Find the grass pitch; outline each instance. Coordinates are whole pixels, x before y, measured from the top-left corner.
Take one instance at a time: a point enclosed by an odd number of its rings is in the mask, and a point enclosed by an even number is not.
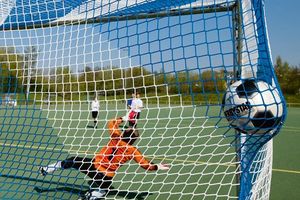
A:
[[[233,138],[223,138],[223,133],[227,130],[225,121],[219,119],[220,111],[219,107],[176,107],[171,108],[167,106],[158,109],[149,107],[143,111],[139,127],[142,136],[136,144],[143,153],[155,163],[164,162],[172,166],[169,172],[146,172],[133,162],[124,165],[118,172],[113,182],[114,189],[109,193],[108,198],[125,199],[215,199],[217,194],[226,198],[235,198],[236,187],[234,174],[236,169],[233,164],[235,155],[234,148],[228,145]],[[1,108],[0,113],[1,122],[0,126],[1,132],[0,140],[1,146],[0,199],[77,199],[79,195],[89,188],[84,175],[74,170],[59,171],[42,178],[38,173],[38,166],[64,159],[69,156],[78,154],[82,156],[92,157],[109,139],[106,127],[107,119],[125,115],[126,111],[122,107],[124,105],[107,105],[100,111],[98,129],[91,128],[92,122],[87,105],[61,105],[44,108],[20,106],[13,109]],[[300,114],[300,109],[289,109],[287,121],[282,131],[274,140],[274,160],[271,199],[296,199],[300,194],[297,189],[300,185],[299,157],[299,148],[296,143],[300,138],[300,127],[297,123],[296,116]],[[220,128],[214,129],[216,123]],[[211,118],[202,117],[207,115],[211,116]]]

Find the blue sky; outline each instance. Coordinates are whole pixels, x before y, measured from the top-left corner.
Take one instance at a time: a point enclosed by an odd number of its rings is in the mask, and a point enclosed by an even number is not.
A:
[[[222,46],[216,46],[216,43],[211,42],[209,48],[205,47],[200,39],[193,41],[191,38],[191,30],[189,24],[182,26],[181,33],[187,36],[182,40],[174,42],[167,38],[176,40],[180,32],[179,28],[176,24],[179,18],[171,18],[173,20],[163,19],[158,23],[147,21],[139,21],[139,30],[134,21],[126,25],[122,22],[118,23],[113,23],[110,27],[107,23],[101,27],[96,26],[94,30],[87,29],[84,36],[82,30],[86,27],[65,27],[53,28],[51,31],[47,30],[39,30],[36,32],[6,33],[0,41],[5,38],[5,44],[9,46],[20,45],[24,47],[39,44],[39,48],[40,52],[45,52],[38,57],[43,61],[38,65],[45,68],[52,66],[73,66],[77,71],[81,69],[85,66],[95,67],[111,65],[120,66],[132,66],[141,65],[158,70],[162,68],[173,70],[182,70],[182,66],[188,66],[193,69],[197,63],[201,63],[202,68],[212,65],[214,66],[231,65],[231,52],[227,50],[230,42],[230,38],[226,32],[226,23],[220,23],[224,27],[219,27],[223,42]],[[265,0],[266,11],[270,42],[274,62],[277,56],[281,56],[283,60],[288,62],[293,65],[300,66],[300,26],[299,17],[297,13],[300,6],[300,1],[290,0]],[[191,42],[195,42],[202,48],[197,49],[199,58],[196,59],[194,55],[196,50],[189,47]],[[217,32],[209,31],[206,39],[213,42],[217,36]],[[194,38],[202,38],[201,31],[199,24],[195,24],[193,31],[198,32]],[[213,49],[221,50],[224,56],[221,58],[214,56],[209,57],[205,56],[208,52],[212,55],[221,53]],[[189,53],[185,55],[180,48],[177,48],[177,44],[186,46]],[[114,25],[118,24],[120,31],[116,33]],[[159,33],[155,31],[157,25],[162,29]],[[184,23],[189,18],[185,17],[179,22]],[[227,15],[219,16],[219,19],[226,18]],[[78,40],[71,41],[74,36],[78,37]],[[114,39],[110,41],[106,40],[109,37]],[[206,29],[214,28],[206,25]],[[175,67],[174,69],[166,67],[171,66]],[[9,40],[12,36],[15,40]],[[64,31],[65,35],[59,34]],[[131,36],[129,40],[126,35]],[[168,24],[171,28],[166,28]],[[102,32],[102,36],[97,33]],[[172,42],[172,47],[170,46],[170,42]]]
[[[272,52],[273,62],[278,55],[285,61],[286,61],[292,65],[300,67],[300,14],[299,16],[300,0],[265,0],[265,5],[267,21],[271,50]]]

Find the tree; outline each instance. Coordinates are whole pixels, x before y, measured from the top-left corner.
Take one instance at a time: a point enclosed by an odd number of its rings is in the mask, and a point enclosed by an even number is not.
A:
[[[283,62],[281,58],[282,57],[277,57],[276,60],[275,66],[275,70],[277,77],[279,83],[284,94],[289,94],[294,95],[299,93],[300,87],[300,71],[299,67],[294,66],[290,66],[288,62]]]
[[[288,94],[299,94],[300,90],[300,69],[297,67],[293,67],[289,70],[289,74],[288,77],[289,75],[288,81],[289,79],[289,84],[286,90]]]
[[[31,82],[31,78],[36,72],[35,68],[37,63],[38,54],[38,50],[37,47],[33,46],[29,46],[25,49],[24,54],[24,58],[23,69],[22,78],[23,78],[22,82],[24,86],[25,91],[24,89],[25,97],[25,98],[28,103],[30,90]]]
[[[95,73],[93,69],[91,67],[87,66],[83,69],[85,70],[80,74],[78,79],[80,83],[80,91],[95,91],[96,89],[95,77]]]
[[[76,82],[76,77],[73,75],[71,70],[70,67],[56,67],[56,68],[52,70],[51,75],[50,83],[51,85],[50,90],[51,92],[55,92],[58,96],[60,96],[65,100],[69,100],[71,99],[71,95],[73,91],[73,83]]]
[[[14,48],[10,47],[11,48],[0,48],[0,91],[3,93],[13,93],[20,92],[22,89],[21,79],[18,79],[19,75],[21,74],[19,69],[21,68],[23,59],[23,55],[17,54]]]

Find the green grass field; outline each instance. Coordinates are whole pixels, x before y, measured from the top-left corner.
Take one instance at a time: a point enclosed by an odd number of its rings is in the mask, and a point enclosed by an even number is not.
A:
[[[141,138],[136,144],[147,157],[156,163],[161,162],[168,163],[172,166],[168,173],[162,172],[146,172],[133,162],[125,165],[118,171],[113,184],[114,189],[108,194],[108,198],[127,199],[216,199],[216,194],[223,195],[221,199],[234,198],[236,190],[234,176],[235,166],[231,164],[234,160],[234,148],[228,145],[233,138],[223,138],[223,134],[226,130],[224,121],[217,123],[221,128],[215,130],[214,125],[218,122],[219,108],[211,106],[208,110],[206,107],[190,108],[177,107],[172,109],[168,107],[150,108],[144,111],[142,117],[149,120],[141,120],[140,124]],[[106,128],[106,119],[126,115],[121,105],[107,105],[100,113],[100,121],[97,130],[90,128],[92,124],[87,107],[83,105],[67,105],[51,106],[50,112],[38,108],[22,106],[13,110],[2,107],[0,113],[0,128],[1,132],[0,141],[1,146],[0,199],[77,199],[79,194],[88,189],[88,184],[83,175],[74,170],[59,171],[42,178],[37,171],[39,165],[45,165],[78,153],[82,156],[93,157],[94,153],[107,143],[109,138]],[[274,160],[271,199],[296,199],[300,194],[297,190],[300,186],[299,151],[297,143],[300,139],[296,132],[300,130],[297,120],[300,111],[297,107],[289,110],[288,118],[284,128],[274,141]],[[213,118],[202,118],[206,115],[213,116]]]
[[[300,125],[299,121],[300,113],[300,108],[296,108],[290,107],[288,110],[288,114],[286,122],[280,134],[274,138],[274,149],[273,172],[271,190],[271,200],[294,199],[299,199],[300,195],[300,190],[299,192],[300,184],[300,147],[298,143],[300,140]]]

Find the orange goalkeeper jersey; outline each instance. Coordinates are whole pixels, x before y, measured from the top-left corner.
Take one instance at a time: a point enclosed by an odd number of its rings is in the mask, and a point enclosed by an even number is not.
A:
[[[109,121],[108,126],[109,131],[111,136],[111,139],[107,145],[100,150],[96,155],[94,159],[94,165],[97,170],[103,173],[107,176],[112,177],[115,175],[115,171],[122,165],[128,161],[134,159],[142,167],[147,170],[157,170],[157,165],[150,163],[141,153],[137,148],[121,140],[121,136],[122,132],[119,129],[119,125],[122,123],[121,120],[116,119]]]

